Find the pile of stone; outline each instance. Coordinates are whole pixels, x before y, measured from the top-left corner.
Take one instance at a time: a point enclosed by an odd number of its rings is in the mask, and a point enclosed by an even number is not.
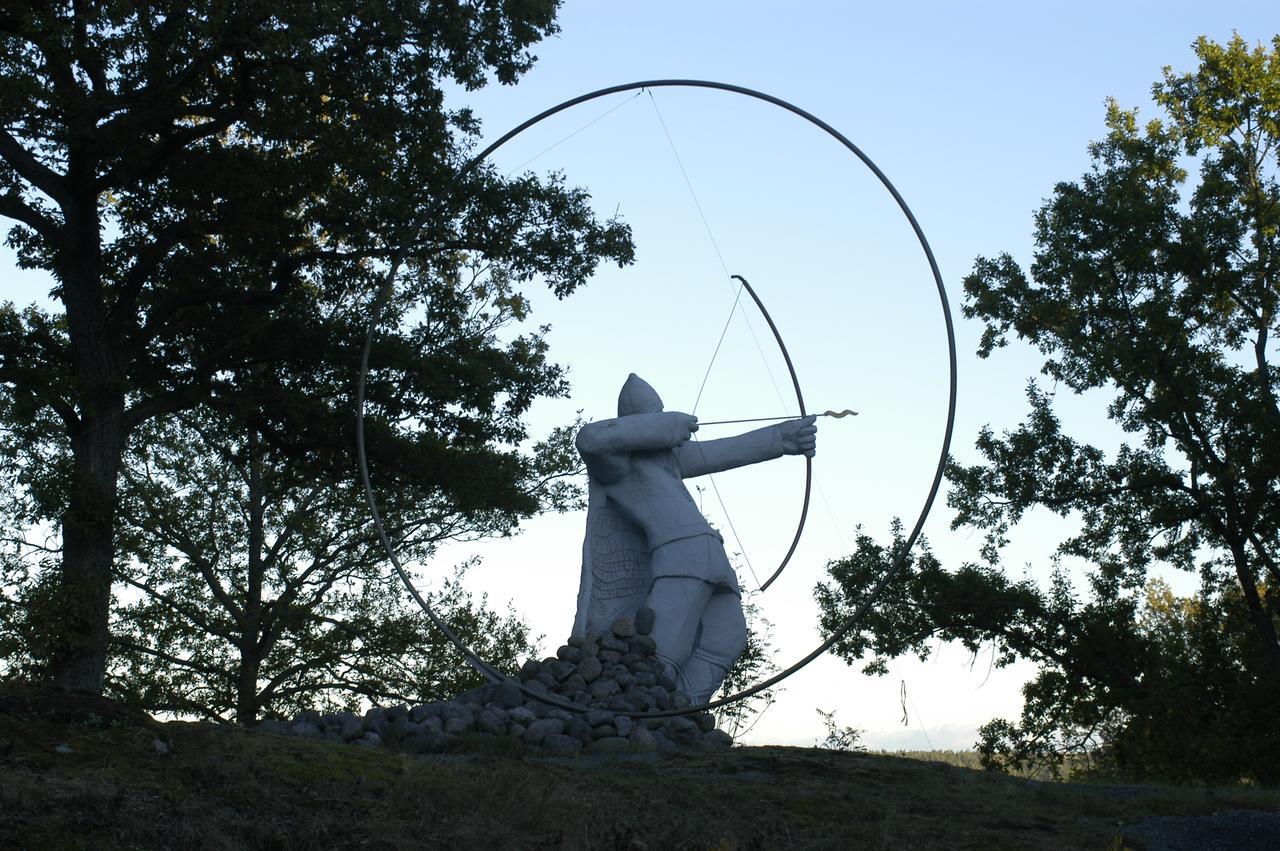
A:
[[[451,700],[412,706],[375,707],[364,714],[303,712],[291,722],[265,721],[260,728],[282,734],[390,748],[416,754],[449,750],[459,738],[511,738],[556,754],[638,752],[681,750],[721,750],[733,744],[730,735],[715,728],[714,716],[708,713],[633,720],[630,713],[686,708],[690,699],[678,690],[655,654],[656,644],[649,634],[655,614],[644,607],[634,617],[615,620],[608,633],[569,638],[553,658],[526,661],[518,675],[527,691],[554,696],[588,708],[584,711],[569,711],[527,696],[513,682],[489,683]]]

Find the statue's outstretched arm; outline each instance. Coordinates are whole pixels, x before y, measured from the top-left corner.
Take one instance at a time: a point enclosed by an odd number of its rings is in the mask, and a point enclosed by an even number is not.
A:
[[[690,478],[770,460],[786,454],[802,454],[813,457],[816,447],[816,432],[815,417],[809,416],[762,428],[731,437],[707,441],[693,441],[675,449],[683,478]]]

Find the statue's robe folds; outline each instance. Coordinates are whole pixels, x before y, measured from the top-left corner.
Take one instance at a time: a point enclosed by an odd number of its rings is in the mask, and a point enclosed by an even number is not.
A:
[[[721,536],[703,518],[682,480],[777,458],[784,453],[779,428],[770,426],[732,437],[708,441],[681,441],[663,412],[635,414],[588,424],[579,433],[577,445],[587,466],[589,478],[587,526],[583,547],[583,561],[573,634],[580,637],[590,632],[604,633],[616,618],[633,615],[644,604],[653,583],[651,554],[655,548],[671,541],[701,535]],[[737,580],[730,569],[692,564],[683,567],[678,575],[693,576],[738,594]]]

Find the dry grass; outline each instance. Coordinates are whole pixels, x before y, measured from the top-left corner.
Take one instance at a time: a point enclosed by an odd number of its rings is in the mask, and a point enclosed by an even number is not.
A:
[[[892,756],[790,748],[742,748],[719,754],[557,760],[477,741],[460,753],[422,759],[350,746],[254,734],[241,729],[177,723],[159,724],[134,714],[84,706],[68,711],[66,699],[38,695],[15,701],[0,694],[0,846],[30,848],[274,848],[365,847],[701,849],[774,848],[1124,848],[1125,826],[1151,814],[1197,814],[1232,808],[1279,808],[1274,792],[1244,789],[1185,789],[1041,783]],[[156,752],[157,737],[168,745],[169,754]]]

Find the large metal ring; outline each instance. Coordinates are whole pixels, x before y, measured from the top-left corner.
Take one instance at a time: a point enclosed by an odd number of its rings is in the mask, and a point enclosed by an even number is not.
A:
[[[954,327],[947,296],[937,262],[918,221],[892,182],[862,150],[824,121],[785,100],[745,87],[712,81],[682,79],[660,79],[610,86],[565,101],[528,119],[496,140],[467,162],[453,178],[441,201],[428,211],[427,216],[444,207],[458,183],[500,147],[529,128],[573,106],[621,92],[662,88],[689,88],[712,89],[746,96],[783,108],[823,130],[863,162],[888,190],[909,222],[928,261],[933,276],[943,314],[949,354],[949,399],[943,440],[930,490],[911,532],[891,566],[872,589],[862,604],[813,651],[777,674],[742,691],[717,700],[687,708],[641,712],[617,712],[635,718],[661,718],[708,711],[743,700],[777,684],[809,664],[852,630],[866,615],[892,579],[901,571],[932,507],[943,478],[954,427],[957,393],[957,357]],[[550,694],[541,693],[528,688],[516,678],[503,675],[466,646],[448,624],[436,614],[413,585],[395,553],[384,528],[370,482],[364,436],[364,416],[367,372],[374,333],[380,321],[382,310],[390,296],[407,247],[401,246],[390,264],[386,281],[371,307],[371,318],[363,350],[357,396],[358,409],[356,434],[359,471],[376,530],[387,555],[411,595],[430,619],[476,669],[493,681],[511,681],[526,697],[572,711],[586,712],[589,708]]]

